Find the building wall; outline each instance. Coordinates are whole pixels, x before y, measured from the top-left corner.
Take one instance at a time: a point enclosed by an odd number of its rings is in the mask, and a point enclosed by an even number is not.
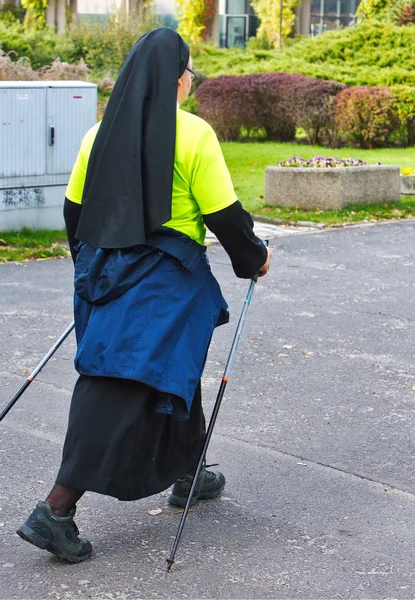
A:
[[[303,35],[316,35],[330,29],[353,26],[355,22],[354,15],[361,0],[303,0],[297,12],[296,33]],[[241,13],[239,7],[244,4],[243,0],[217,0],[217,10],[211,33],[214,42],[222,46],[231,45],[244,46],[249,36],[255,35],[256,23],[249,0],[245,4],[243,12],[246,17],[245,23],[240,17]],[[114,10],[125,9],[128,5],[129,0],[78,0],[78,15],[104,15]],[[175,0],[154,0],[154,10],[161,18],[164,25],[175,28],[177,24],[177,18]],[[0,0],[1,5],[5,0]]]
[[[103,15],[119,10],[122,6],[123,0],[78,0],[78,15],[85,15],[89,14],[94,15]]]

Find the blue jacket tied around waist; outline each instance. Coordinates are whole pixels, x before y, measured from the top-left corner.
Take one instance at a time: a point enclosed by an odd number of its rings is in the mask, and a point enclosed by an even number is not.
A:
[[[162,227],[148,237],[145,245],[119,250],[96,249],[87,244],[80,243],[75,268],[75,291],[74,298],[75,328],[78,346],[75,362],[75,369],[82,375],[122,378],[140,381],[167,395],[161,394],[156,410],[183,420],[187,418],[195,391],[202,374],[210,341],[214,328],[229,321],[228,308],[209,266],[204,247],[174,230]]]

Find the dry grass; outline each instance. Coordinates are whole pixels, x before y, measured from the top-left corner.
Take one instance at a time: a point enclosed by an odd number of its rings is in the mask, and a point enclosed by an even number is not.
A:
[[[18,56],[12,51],[5,53],[0,50],[0,80],[7,81],[12,81],[61,80],[88,80],[88,68],[82,59],[76,64],[70,64],[66,62],[62,62],[59,58],[55,59],[52,64],[41,68],[35,71],[31,67],[30,60],[25,57],[21,57],[16,60],[11,60]]]

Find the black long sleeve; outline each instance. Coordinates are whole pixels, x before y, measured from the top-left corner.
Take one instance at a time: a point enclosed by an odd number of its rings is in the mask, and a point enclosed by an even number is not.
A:
[[[64,207],[63,211],[69,245],[72,258],[74,263],[76,258],[76,254],[75,247],[78,241],[76,240],[75,235],[78,225],[78,223],[82,209],[82,205],[76,203],[69,200],[65,197]]]
[[[224,209],[207,215],[202,215],[206,225],[216,236],[230,257],[235,274],[240,278],[252,278],[265,263],[267,259],[267,250],[264,244],[255,234],[253,230],[253,221],[251,215],[243,209],[242,205],[238,200],[235,203]]]

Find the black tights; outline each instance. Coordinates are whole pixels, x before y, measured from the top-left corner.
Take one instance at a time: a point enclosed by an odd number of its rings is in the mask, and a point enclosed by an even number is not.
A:
[[[59,484],[55,484],[45,501],[50,505],[54,514],[61,517],[68,516],[69,511],[75,506],[78,500],[82,497],[86,490],[81,490]]]

